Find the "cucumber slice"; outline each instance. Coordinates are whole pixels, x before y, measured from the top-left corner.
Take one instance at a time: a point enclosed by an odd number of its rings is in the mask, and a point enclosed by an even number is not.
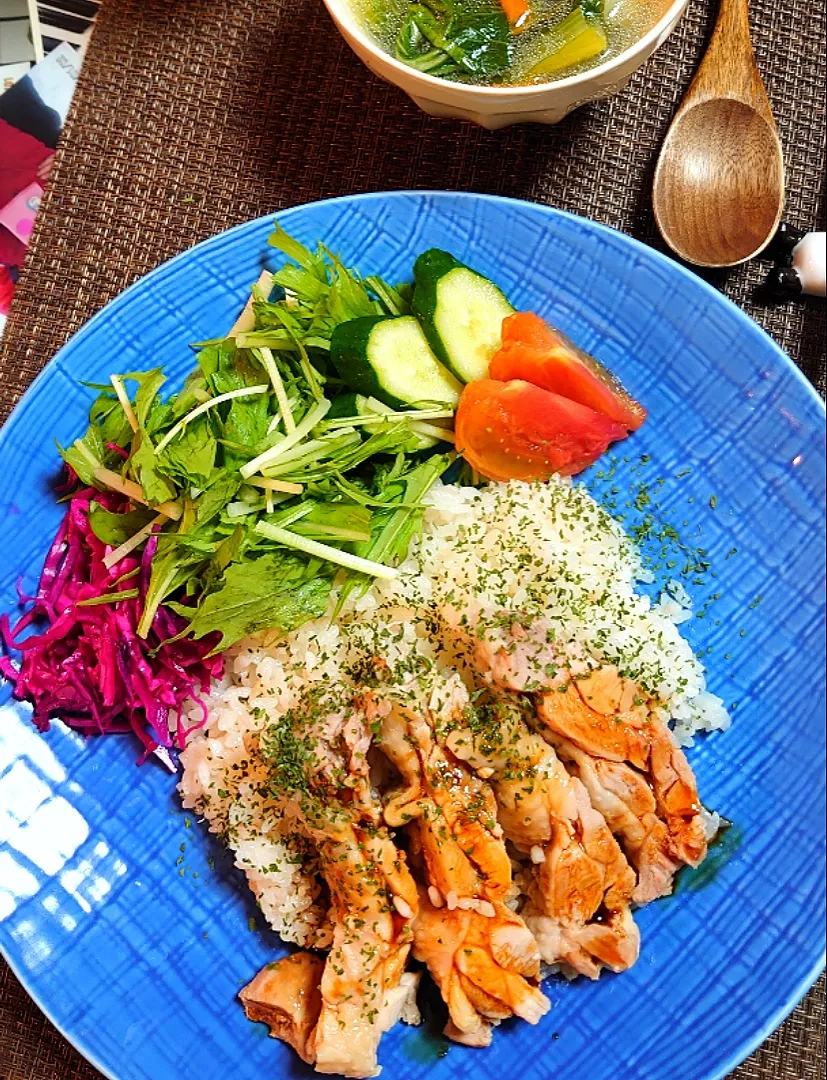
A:
[[[394,409],[401,409],[438,404],[456,408],[462,388],[452,374],[441,365],[432,351],[418,321],[413,316],[391,317],[366,316],[336,326],[331,339],[330,358],[342,380],[359,394],[375,398]]]
[[[462,381],[467,383],[487,377],[490,360],[501,344],[502,321],[514,310],[498,287],[457,260],[447,252],[432,249],[419,256],[414,266],[415,286],[413,308],[437,357]]]
[[[338,395],[332,399],[330,408],[325,417],[326,421],[348,417],[358,417],[371,410],[366,409],[367,398],[359,394],[347,392]]]

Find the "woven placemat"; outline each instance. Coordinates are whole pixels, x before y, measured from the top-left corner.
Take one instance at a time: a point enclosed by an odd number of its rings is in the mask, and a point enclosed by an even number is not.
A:
[[[492,134],[466,125],[426,118],[399,91],[369,75],[336,34],[319,0],[285,0],[105,0],[0,351],[0,420],[55,350],[101,306],[162,260],[223,228],[292,204],[344,193],[401,188],[453,188],[518,196],[578,212],[660,247],[648,197],[658,146],[703,49],[712,19],[711,6],[695,1],[674,36],[619,97],[580,110],[553,129],[530,125]],[[774,104],[788,165],[788,220],[799,226],[824,229],[825,101],[824,8],[795,0],[754,0],[752,15],[758,59]],[[6,967],[0,966],[0,1080],[93,1080],[98,1076],[40,1015]],[[761,323],[823,392],[825,383],[825,306],[813,301],[770,309],[756,305],[752,297],[768,266],[756,263],[710,279]],[[823,979],[783,1027],[734,1076],[739,1080],[824,1080],[825,989]]]

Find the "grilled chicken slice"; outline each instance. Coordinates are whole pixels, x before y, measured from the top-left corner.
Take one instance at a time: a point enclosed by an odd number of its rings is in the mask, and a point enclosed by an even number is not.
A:
[[[406,866],[405,855],[398,850],[383,827],[362,828],[345,818],[322,821],[320,816],[304,827],[317,845],[326,882],[330,890],[333,940],[321,980],[321,1006],[318,1022],[309,1044],[317,1071],[361,1078],[377,1075],[377,1047],[383,1032],[382,1012],[390,995],[400,984],[412,941],[412,922],[418,906],[417,890]]]
[[[429,882],[444,898],[453,893],[458,897],[500,900],[511,890],[512,871],[497,818],[497,805],[491,787],[441,748],[433,731],[440,722],[423,701],[421,711],[415,711],[407,704],[374,693],[373,713],[381,722],[379,744],[402,776],[404,788],[392,796],[385,806],[385,820],[391,827],[399,827],[424,817],[440,827],[420,830],[419,837],[428,869]],[[458,696],[467,702],[467,693],[458,680],[446,689],[446,701]]]
[[[697,786],[691,768],[668,728],[645,704],[634,685],[621,678],[616,668],[606,665],[562,688],[539,695],[537,716],[551,736],[559,736],[593,757],[621,763],[627,762],[647,775],[654,795],[657,813],[667,825],[672,855],[681,862],[696,867],[705,858],[707,847]]]
[[[248,1019],[268,1023],[272,1036],[290,1044],[305,1062],[312,1064],[316,1057],[308,1046],[320,1014],[322,1003],[320,984],[325,963],[321,957],[303,950],[266,966],[238,993]]]
[[[368,755],[371,739],[367,718],[352,688],[343,685],[317,688],[269,732],[262,751],[275,765],[279,796],[289,799],[296,827],[317,850],[319,868],[329,890],[332,944],[320,977],[318,1018],[313,1031],[304,1039],[304,1052],[319,1072],[362,1078],[377,1074],[377,1048],[389,1010],[401,1002],[398,995],[413,937],[412,925],[419,899],[403,853],[397,849],[382,821],[382,807],[370,784]]]
[[[489,1044],[492,1024],[515,1014],[535,1024],[550,1006],[547,999],[534,983],[539,975],[540,956],[532,936],[521,917],[510,911],[503,902],[511,889],[511,865],[496,817],[496,802],[489,785],[442,748],[435,732],[445,727],[447,714],[467,703],[467,692],[459,681],[448,681],[436,694],[399,698],[373,691],[373,708],[381,726],[380,745],[399,771],[404,786],[385,806],[386,821],[395,825],[407,825],[414,846],[424,863],[427,883],[414,924],[414,956],[426,964],[448,1006],[450,1019],[445,1034],[469,1045],[481,1046]],[[435,711],[429,707],[436,695],[443,708]]]
[[[450,1021],[445,1033],[457,1041],[476,1046],[489,1045],[491,1025],[515,1015],[535,1025],[550,1007],[549,1001],[533,982],[539,975],[539,953],[533,937],[522,919],[500,902],[490,904],[490,913],[472,909],[436,907],[424,893],[415,925],[414,956],[426,964],[449,1009]]]
[[[272,1035],[289,1043],[318,1072],[362,1078],[377,1076],[377,1050],[382,1033],[395,1023],[416,989],[417,977],[404,971],[412,939],[412,919],[418,907],[418,896],[404,859],[383,829],[363,832],[344,820],[321,828],[318,821],[313,829],[332,896],[333,944],[326,960],[304,951],[264,968],[240,994],[248,1018],[268,1022]]]
[[[526,627],[517,619],[495,621],[488,630],[472,641],[467,630],[447,608],[442,617],[464,642],[465,654],[479,677],[501,689],[537,694],[537,713],[549,732],[565,739],[593,757],[631,765],[646,775],[655,797],[658,816],[666,823],[669,835],[669,855],[678,862],[697,867],[705,857],[707,848],[701,806],[692,769],[659,713],[632,680],[623,677],[614,665],[606,663],[571,679],[565,663],[561,663],[561,648],[556,639],[556,629],[541,618],[529,620]]]
[[[551,838],[543,847],[543,861],[536,866],[528,904],[524,912],[526,923],[535,935],[544,959],[550,962],[562,961],[581,974],[596,980],[604,966],[615,972],[627,970],[638,960],[640,942],[639,931],[631,915],[630,904],[635,882],[635,876],[601,815],[592,806],[584,785],[574,780],[578,811],[574,821],[556,820]]]
[[[549,738],[560,737],[595,758],[631,765],[645,775],[655,797],[657,815],[666,825],[669,837],[669,858],[695,867],[705,859],[707,848],[700,800],[693,772],[667,725],[632,680],[622,677],[614,665],[604,664],[567,682],[565,672],[560,670],[554,647],[544,639],[544,620],[536,620],[528,631],[518,622],[512,623],[507,642],[502,632],[481,638],[473,648],[473,664],[482,677],[503,690],[537,693],[537,716]]]
[[[534,862],[528,904],[523,913],[527,925],[536,935],[543,960],[549,963],[565,963],[580,973],[596,979],[604,965],[618,972],[633,965],[639,952],[639,935],[629,910],[636,878],[601,814],[593,807],[582,781],[570,775],[549,744],[529,728],[524,718],[530,703],[525,697],[503,696],[479,705],[471,727],[458,727],[446,736],[446,745],[458,759],[491,777],[499,809],[499,820],[508,839]]]
[[[566,740],[549,736],[550,740],[570,770],[585,786],[593,806],[602,814],[613,833],[619,838],[622,848],[639,876],[632,899],[635,904],[644,905],[671,892],[674,875],[681,863],[672,853],[672,847],[667,824],[656,814],[656,802],[650,786],[642,774],[627,764],[593,757]]]

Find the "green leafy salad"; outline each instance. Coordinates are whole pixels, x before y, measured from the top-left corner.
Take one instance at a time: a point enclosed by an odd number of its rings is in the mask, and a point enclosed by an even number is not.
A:
[[[263,628],[288,630],[324,612],[335,579],[341,599],[374,577],[392,577],[419,523],[423,495],[452,462],[450,423],[460,386],[433,358],[410,308],[411,287],[394,287],[375,277],[362,280],[321,245],[314,253],[276,227],[269,242],[292,260],[274,274],[264,273],[252,291],[251,301],[227,337],[199,344],[195,367],[178,392],[164,399],[162,370],[112,375],[111,385],[99,385],[86,434],[61,453],[82,484],[123,495],[135,509],[111,511],[93,500],[88,519],[96,538],[113,548],[104,560],[111,568],[153,538],[149,575],[137,632],[145,638],[162,603],[187,620],[180,634],[199,638],[217,632],[216,652]],[[404,371],[394,354],[418,346],[428,371]],[[338,370],[330,362],[331,338],[347,323],[349,328]],[[399,385],[382,386],[382,362],[385,356]]]

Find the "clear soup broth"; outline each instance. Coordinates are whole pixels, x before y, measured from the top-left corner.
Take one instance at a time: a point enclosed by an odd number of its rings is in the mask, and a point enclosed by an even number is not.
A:
[[[386,52],[414,68],[450,80],[485,85],[529,85],[567,77],[601,64],[631,47],[665,13],[669,0],[582,0],[573,6],[571,0],[428,0],[427,4],[406,0],[351,0],[352,7],[363,26]]]

